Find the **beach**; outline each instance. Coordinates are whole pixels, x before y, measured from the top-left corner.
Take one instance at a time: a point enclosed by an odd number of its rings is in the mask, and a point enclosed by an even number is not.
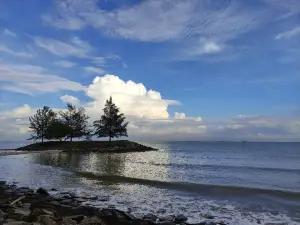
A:
[[[132,216],[141,219],[146,215],[151,214],[163,219],[169,216],[184,215],[187,219],[187,223],[194,224],[204,222],[232,224],[299,224],[299,204],[300,200],[298,180],[300,168],[298,162],[299,153],[297,149],[299,144],[275,143],[186,143],[173,142],[169,143],[152,143],[153,147],[160,150],[156,151],[116,154],[112,153],[95,153],[47,152],[5,156],[0,156],[0,180],[4,180],[9,183],[18,182],[17,186],[23,186],[35,189],[43,187],[50,191],[54,187],[58,192],[49,192],[54,196],[60,196],[60,192],[67,192],[79,198],[88,198],[80,205],[89,206],[101,209],[111,206],[123,212],[129,212]]]

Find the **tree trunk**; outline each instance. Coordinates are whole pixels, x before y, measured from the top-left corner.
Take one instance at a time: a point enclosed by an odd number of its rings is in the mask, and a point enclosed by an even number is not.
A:
[[[111,146],[111,135],[109,138],[109,146]]]
[[[70,140],[72,143],[72,140],[73,136],[71,135]]]
[[[42,134],[42,144],[44,142],[44,138]]]

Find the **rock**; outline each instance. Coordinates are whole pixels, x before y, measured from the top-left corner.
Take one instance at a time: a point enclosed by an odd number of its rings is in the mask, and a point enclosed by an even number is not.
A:
[[[42,213],[49,215],[54,216],[54,212],[44,209],[40,210],[42,211]]]
[[[168,216],[160,218],[160,221],[174,221],[175,217],[174,215],[168,215]]]
[[[158,225],[176,225],[176,223],[171,221],[165,221],[156,223]]]
[[[64,200],[63,200],[59,203],[64,204],[69,204],[73,202],[71,199],[66,199]]]
[[[207,219],[214,219],[215,217],[208,212],[204,214],[200,214],[201,216]]]
[[[187,221],[188,218],[182,214],[180,214],[176,216],[174,220],[177,224],[178,223]]]
[[[104,221],[99,218],[95,216],[94,217],[90,217],[90,218],[87,217],[82,220],[80,224],[81,225],[103,225],[105,224]]]
[[[108,208],[110,209],[114,209],[117,208],[113,205],[108,205]]]
[[[17,221],[10,219],[9,219],[4,223],[2,224],[5,225],[27,225],[29,224],[23,221]]]
[[[38,218],[37,222],[39,222],[44,225],[56,225],[57,223],[55,222],[55,218],[53,216],[49,215],[40,215]]]
[[[77,223],[77,222],[69,218],[63,218],[63,220],[58,224],[63,225],[76,225]]]
[[[65,218],[73,220],[77,222],[78,223],[80,223],[83,219],[84,221],[85,216],[81,215],[75,215],[73,216],[65,217]]]
[[[2,186],[6,185],[6,181],[0,181],[0,186]]]
[[[7,214],[8,213],[3,212],[0,208],[0,218],[5,218]],[[0,224],[1,224],[1,223],[0,222]]]
[[[23,208],[28,209],[30,209],[31,205],[31,203],[23,203]]]
[[[159,209],[158,208],[157,213],[162,213],[160,214],[166,213],[166,209],[161,208],[163,209]]]
[[[33,209],[27,218],[28,223],[29,222],[32,222],[37,221],[39,216],[43,214],[43,213],[42,209],[34,208],[36,209]]]
[[[28,195],[32,194],[35,192],[31,189],[26,187],[20,187],[22,188],[18,188],[17,191],[23,194]]]
[[[19,214],[25,217],[29,216],[31,214],[31,210],[24,208],[15,208],[15,214]]]
[[[45,195],[49,196],[49,195],[48,191],[43,188],[38,188],[40,189],[37,189],[36,193],[38,194]]]
[[[59,190],[55,188],[51,188],[50,191],[57,191]]]
[[[142,217],[144,218],[141,219],[145,220],[149,220],[155,222],[157,222],[155,221],[159,218],[158,217],[152,214],[148,214]]]

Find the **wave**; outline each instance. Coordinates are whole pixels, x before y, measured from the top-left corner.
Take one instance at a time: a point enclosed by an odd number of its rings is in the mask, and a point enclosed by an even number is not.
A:
[[[77,175],[90,179],[97,180],[105,182],[120,183],[126,183],[144,185],[153,186],[158,188],[162,188],[195,192],[203,194],[208,194],[224,196],[225,195],[243,196],[252,195],[262,195],[269,196],[278,197],[286,199],[290,199],[294,201],[300,201],[300,192],[296,192],[283,190],[267,189],[255,188],[236,186],[226,186],[207,184],[201,184],[182,182],[170,182],[164,181],[143,179],[116,175],[108,175],[96,174],[91,172],[79,171],[72,171]]]
[[[226,165],[215,165],[203,164],[205,165],[197,164],[190,164],[170,163],[161,163],[143,162],[131,162],[133,163],[142,164],[146,164],[156,166],[168,167],[183,168],[189,168],[198,169],[205,168],[203,169],[209,168],[207,169],[213,168],[222,169],[222,170],[227,169],[231,169],[252,170],[260,170],[274,172],[291,172],[300,173],[300,169],[285,168],[281,168],[261,167],[244,166]]]

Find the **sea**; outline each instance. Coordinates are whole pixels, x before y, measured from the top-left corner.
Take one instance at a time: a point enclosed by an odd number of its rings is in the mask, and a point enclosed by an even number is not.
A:
[[[34,153],[23,155],[0,156],[0,180],[11,182],[19,182],[18,186],[57,188],[60,192],[64,191],[71,192],[79,196],[91,197],[88,201],[83,204],[96,206],[100,208],[112,206],[138,217],[151,213],[161,217],[182,214],[188,217],[188,223],[198,223],[203,221],[222,222],[235,225],[262,224],[277,224],[300,225],[300,143],[265,143],[243,142],[158,142],[140,143],[159,149],[159,151],[132,153],[110,154],[89,153],[85,154],[71,153]],[[0,143],[0,148],[19,147],[23,143]]]

